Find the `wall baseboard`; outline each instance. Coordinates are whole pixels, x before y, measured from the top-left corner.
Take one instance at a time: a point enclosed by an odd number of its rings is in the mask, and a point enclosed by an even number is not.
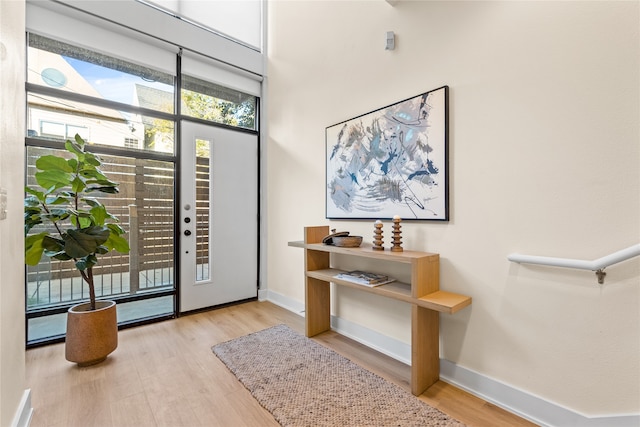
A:
[[[590,417],[571,410],[537,396],[455,364],[445,359],[440,359],[440,375],[442,380],[470,393],[482,399],[541,426],[568,427],[636,427],[640,425],[640,415],[636,414],[628,415],[611,415]]]
[[[24,392],[11,425],[13,427],[28,427],[30,423],[33,413],[33,409],[31,405],[31,390],[27,388]]]
[[[299,301],[278,293],[272,292],[274,291],[267,290],[265,300],[304,317],[305,312],[305,308],[304,304]]]
[[[377,351],[406,364],[411,365],[411,345],[387,336],[386,336],[367,328],[332,315],[331,318],[331,328],[338,333],[363,344]]]
[[[640,427],[640,414],[628,414],[596,416],[586,416],[539,397],[455,364],[445,359],[440,359],[440,376],[442,380],[521,417],[544,427]],[[331,328],[339,333],[386,355],[409,365],[411,357],[410,345],[338,317],[331,316]],[[266,300],[304,317],[304,304],[283,295],[267,290]]]

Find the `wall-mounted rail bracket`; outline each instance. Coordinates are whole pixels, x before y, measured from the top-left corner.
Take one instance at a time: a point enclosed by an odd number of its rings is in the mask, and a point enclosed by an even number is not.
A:
[[[600,285],[604,284],[604,279],[606,275],[606,272],[603,270],[605,269],[598,269],[595,273],[598,279],[598,282]]]

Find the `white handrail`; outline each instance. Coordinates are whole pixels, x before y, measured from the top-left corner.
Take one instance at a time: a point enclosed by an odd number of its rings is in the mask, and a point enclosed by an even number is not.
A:
[[[513,262],[535,264],[580,269],[596,271],[601,270],[609,266],[629,259],[640,255],[640,243],[625,249],[618,251],[606,256],[590,261],[573,259],[549,257],[525,255],[515,253],[508,255],[508,260]]]
[[[604,269],[609,266],[627,260],[636,256],[640,256],[640,243],[628,248],[618,251],[606,256],[590,261],[572,259],[548,257],[525,255],[515,253],[508,256],[508,260],[513,262],[535,264],[551,266],[590,270],[595,271],[599,284],[603,284],[605,275]]]

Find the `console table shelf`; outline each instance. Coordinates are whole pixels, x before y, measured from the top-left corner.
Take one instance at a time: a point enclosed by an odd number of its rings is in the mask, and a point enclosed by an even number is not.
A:
[[[308,277],[312,277],[317,279],[360,290],[415,304],[441,312],[452,314],[471,304],[471,298],[467,296],[443,291],[436,291],[419,298],[413,298],[411,295],[411,285],[403,282],[395,281],[387,284],[374,287],[370,287],[345,280],[340,279],[335,276],[346,271],[332,268],[305,272]]]
[[[363,243],[360,247],[354,248],[333,246],[320,243],[306,243],[303,241],[293,241],[288,243],[289,246],[303,248],[317,251],[343,254],[369,258],[373,258],[385,260],[390,260],[395,262],[411,264],[413,260],[430,256],[438,257],[438,254],[434,254],[423,252],[412,251],[392,252],[388,249],[384,251],[374,251],[371,244]]]
[[[340,279],[335,276],[346,271],[330,268],[332,269],[326,269],[311,271],[307,271],[306,275],[317,279],[338,284],[343,286],[350,287],[367,292],[369,292],[400,300],[407,302],[411,302],[414,300],[411,296],[411,285],[409,284],[396,281],[375,287],[370,287],[349,281]]]
[[[439,313],[455,313],[471,304],[471,297],[439,290],[439,254],[413,251],[394,252],[388,251],[374,251],[370,245],[364,245],[358,248],[346,248],[322,244],[322,238],[330,233],[328,225],[317,227],[305,227],[304,241],[289,242],[289,246],[305,249],[305,314],[306,334],[309,338],[330,329],[330,283],[355,289],[402,301],[411,304],[412,314],[412,337],[411,390],[414,395],[419,395],[439,379]],[[411,283],[393,282],[375,287],[369,287],[334,277],[344,271],[331,267],[330,253],[408,264],[411,270]]]

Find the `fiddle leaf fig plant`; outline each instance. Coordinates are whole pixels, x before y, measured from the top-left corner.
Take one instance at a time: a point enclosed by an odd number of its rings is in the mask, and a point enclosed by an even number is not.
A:
[[[37,170],[35,177],[38,187],[34,186],[25,188],[27,195],[24,200],[25,236],[25,262],[29,265],[38,265],[43,255],[60,261],[72,260],[83,279],[89,286],[90,309],[95,311],[96,303],[93,268],[98,262],[98,257],[113,250],[125,254],[130,250],[128,242],[123,236],[125,230],[118,224],[119,219],[108,212],[105,206],[91,195],[97,193],[118,193],[118,184],[108,179],[99,168],[103,164],[97,156],[85,150],[86,141],[76,133],[75,140],[66,140],[65,149],[72,155],[69,159],[54,155],[44,155],[38,158],[35,163]],[[33,233],[37,228],[45,230],[38,233]]]

